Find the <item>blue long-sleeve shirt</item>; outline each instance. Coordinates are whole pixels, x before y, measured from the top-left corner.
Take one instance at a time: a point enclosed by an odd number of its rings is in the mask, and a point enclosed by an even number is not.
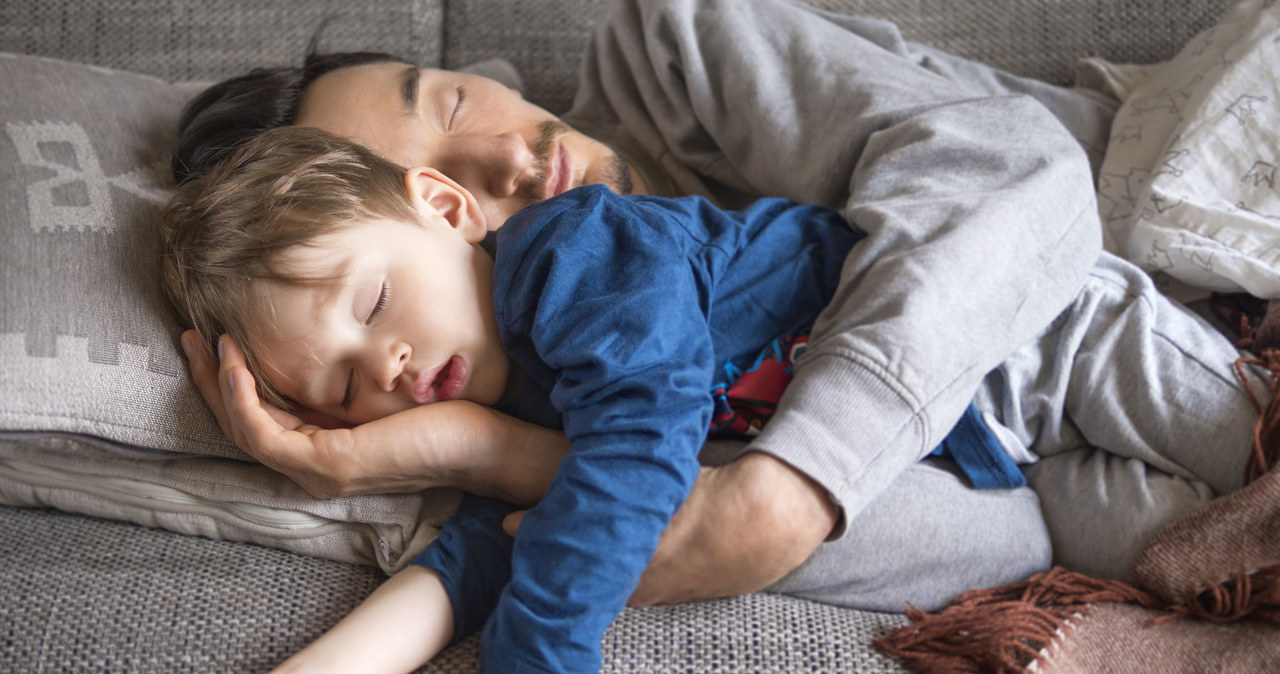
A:
[[[706,438],[712,410],[711,387],[730,362],[744,368],[775,336],[805,333],[834,290],[844,256],[860,236],[833,210],[767,199],[741,211],[726,212],[701,199],[623,198],[591,185],[530,207],[510,219],[498,233],[495,266],[495,307],[505,349],[528,377],[519,417],[563,428],[571,446],[543,500],[526,515],[511,551],[511,578],[476,561],[480,548],[501,556],[503,540],[479,530],[499,524],[503,509],[481,499],[469,499],[463,513],[415,563],[488,576],[503,587],[482,636],[482,666],[487,671],[598,671],[600,637],[634,590],[672,514],[684,502],[698,472],[697,454]],[[443,574],[460,633],[485,622],[487,583]],[[478,548],[457,552],[465,539]]]
[[[832,210],[775,199],[762,200],[741,211],[726,212],[699,198],[620,197],[599,186],[588,186],[518,212],[498,233],[495,269],[495,307],[505,349],[529,378],[517,416],[546,426],[563,427],[571,446],[543,500],[526,515],[514,544],[499,529],[509,506],[469,496],[459,515],[415,562],[439,570],[452,602],[458,636],[484,626],[480,661],[485,672],[599,671],[601,636],[634,590],[671,516],[687,497],[698,472],[697,454],[706,439],[713,412],[712,390],[757,363],[762,349],[779,338],[806,334],[835,289],[846,253],[863,236]],[[985,429],[971,427],[969,435],[982,440]]]

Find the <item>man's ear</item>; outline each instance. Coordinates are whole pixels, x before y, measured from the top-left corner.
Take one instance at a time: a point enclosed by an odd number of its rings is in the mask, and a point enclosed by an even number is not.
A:
[[[470,243],[478,243],[484,239],[487,229],[485,218],[472,194],[460,185],[437,170],[429,167],[415,167],[407,170],[404,177],[405,185],[410,203],[422,216],[431,217],[437,215],[445,220]]]

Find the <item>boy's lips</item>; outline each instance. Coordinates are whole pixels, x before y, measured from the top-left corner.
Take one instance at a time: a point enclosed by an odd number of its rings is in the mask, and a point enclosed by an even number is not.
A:
[[[412,397],[415,403],[420,405],[447,400],[455,400],[460,398],[469,380],[470,373],[467,362],[460,356],[456,355],[437,367],[421,371],[418,375],[412,388]]]

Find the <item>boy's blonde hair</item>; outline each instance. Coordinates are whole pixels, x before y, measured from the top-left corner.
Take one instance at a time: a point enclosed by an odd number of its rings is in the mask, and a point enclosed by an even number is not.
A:
[[[244,349],[248,367],[257,381],[259,394],[266,401],[289,410],[295,406],[263,374],[262,364],[255,356],[264,327],[249,324],[266,313],[256,310],[249,286],[257,280],[306,285],[333,279],[306,277],[282,263],[281,253],[354,223],[372,218],[390,218],[406,222],[421,222],[406,196],[403,168],[354,142],[313,128],[283,127],[263,132],[203,176],[177,187],[161,214],[162,286],[184,325],[195,330],[206,347],[215,348],[219,335],[228,334]]]

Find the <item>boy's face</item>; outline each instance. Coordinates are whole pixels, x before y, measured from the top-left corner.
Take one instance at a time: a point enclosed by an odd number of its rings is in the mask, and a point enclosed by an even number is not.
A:
[[[318,283],[298,284],[259,281],[252,289],[262,313],[254,317],[263,337],[256,353],[267,376],[280,392],[301,405],[356,425],[419,405],[443,400],[464,399],[487,405],[497,403],[505,389],[510,364],[499,339],[492,303],[492,260],[442,217],[428,217],[422,226],[385,219],[371,219],[283,252],[281,261],[305,277],[327,279]]]
[[[634,175],[615,150],[565,125],[551,113],[523,99],[517,91],[489,78],[455,72],[420,68],[401,63],[382,63],[337,69],[316,79],[304,92],[294,124],[318,128],[356,141],[403,166],[434,166],[472,193],[482,208],[490,228],[497,229],[514,213],[529,204],[581,185],[600,183],[623,195],[643,186],[633,183]]]

